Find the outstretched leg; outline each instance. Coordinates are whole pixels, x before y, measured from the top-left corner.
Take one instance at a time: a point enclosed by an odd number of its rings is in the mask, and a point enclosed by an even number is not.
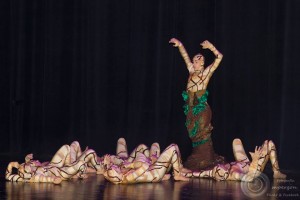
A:
[[[97,162],[97,156],[96,152],[92,149],[88,149],[84,151],[78,159],[78,161],[84,161],[84,163],[85,163],[90,167],[91,167],[97,171],[97,174],[102,174],[104,169],[103,168],[101,164]]]
[[[189,178],[213,178],[212,174],[213,170],[200,170],[202,171],[198,171],[182,172],[181,174],[186,177]]]
[[[57,167],[63,167],[66,163],[69,164],[70,162],[70,146],[68,145],[63,145],[55,154],[49,164],[49,165]]]
[[[154,143],[151,145],[150,152],[150,158],[152,163],[155,163],[158,158],[160,155],[160,147],[158,143]]]
[[[213,169],[207,170],[202,170],[198,172],[194,171],[195,172],[181,173],[185,176],[191,178],[212,178],[218,181],[224,181],[229,180],[240,181],[243,177],[245,174],[240,168],[238,165],[243,162],[235,163],[237,162],[233,162],[231,163],[223,164],[219,164],[214,167]]]
[[[80,145],[78,141],[75,141],[71,143],[70,148],[70,163],[66,163],[66,164],[70,164],[76,162],[77,158],[81,156],[82,152]]]
[[[128,157],[127,145],[125,139],[123,138],[119,138],[117,142],[116,155],[122,159],[127,159]]]
[[[149,158],[150,152],[149,154],[149,149],[146,145],[142,144],[139,145],[139,146],[135,148],[129,156],[127,160],[125,160],[129,163],[131,163],[135,161],[140,161],[144,162],[146,161],[145,159]]]
[[[155,163],[150,167],[153,172],[157,173],[157,174],[159,177],[159,179],[162,179],[171,165],[173,168],[174,178],[175,180],[188,181],[189,179],[181,174],[182,168],[183,167],[182,164],[180,152],[178,147],[176,144],[172,144],[166,148],[164,152],[163,152]]]
[[[234,138],[232,145],[233,149],[233,153],[236,161],[241,162],[250,162],[246,154],[242,143],[241,140],[236,138],[235,140]]]
[[[46,176],[43,174],[36,174],[29,180],[25,182],[38,182],[49,183],[60,184],[62,182],[62,178],[61,177],[51,176]]]
[[[51,176],[55,175],[57,177],[61,177],[63,181],[71,178],[76,175],[77,176],[81,178],[85,178],[86,164],[84,161],[80,160],[72,164],[72,165],[59,168],[57,167],[53,167],[48,169],[49,172],[51,172]]]
[[[272,165],[273,173],[274,171],[273,177],[276,178],[281,179],[285,179],[286,177],[286,175],[280,172],[280,170],[278,162],[277,153],[275,145],[273,142],[274,141],[269,140],[271,141],[268,141],[268,149],[270,157],[270,160]]]
[[[257,148],[257,146],[254,153],[250,152],[252,159],[252,161],[249,167],[249,172],[247,173],[253,176],[251,177],[256,177],[260,175],[260,174],[264,169],[267,162],[270,158],[274,174],[274,178],[286,178],[286,175],[281,173],[279,170],[279,168],[275,144],[271,141],[266,140],[261,147]]]

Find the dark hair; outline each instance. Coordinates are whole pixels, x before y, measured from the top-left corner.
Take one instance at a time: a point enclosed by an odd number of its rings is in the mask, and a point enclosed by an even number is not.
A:
[[[200,56],[200,59],[202,57],[205,62],[205,57],[200,53],[196,54],[193,58],[193,59],[198,56]]]

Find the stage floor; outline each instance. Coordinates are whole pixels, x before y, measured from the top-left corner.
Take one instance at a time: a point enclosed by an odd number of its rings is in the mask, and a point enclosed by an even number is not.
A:
[[[105,180],[102,175],[90,174],[88,178],[83,180],[80,179],[67,181],[63,181],[60,185],[56,185],[48,183],[14,183],[5,181],[4,175],[7,163],[1,162],[0,191],[0,199],[28,199],[32,200],[37,199],[74,200],[80,199],[84,200],[91,199],[102,199],[123,200],[127,199],[142,200],[159,199],[163,200],[170,199],[202,199],[206,200],[213,199],[219,199],[226,200],[232,199],[236,200],[241,199],[251,199],[255,196],[255,200],[278,199],[289,199],[293,200],[300,199],[300,173],[293,171],[282,170],[288,175],[287,180],[273,180],[271,173],[267,173],[267,179],[262,179],[251,184],[230,181],[224,182],[219,182],[208,179],[192,179],[188,182],[179,182],[172,179],[158,183],[147,183],[131,185],[115,185]]]

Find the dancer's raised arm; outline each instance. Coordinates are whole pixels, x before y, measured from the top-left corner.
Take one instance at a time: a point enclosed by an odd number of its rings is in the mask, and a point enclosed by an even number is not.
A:
[[[209,66],[205,68],[204,73],[204,74],[211,75],[212,75],[212,73],[216,70],[220,63],[223,57],[222,53],[217,50],[216,47],[207,40],[203,41],[200,45],[201,45],[203,49],[208,49],[212,51],[212,52],[216,57],[213,63],[209,65]]]
[[[181,42],[177,39],[176,38],[172,38],[169,42],[170,43],[172,43],[174,47],[178,47],[179,51],[185,62],[188,70],[189,70],[190,73],[194,71],[193,67],[193,63],[192,63],[190,58],[185,48]]]

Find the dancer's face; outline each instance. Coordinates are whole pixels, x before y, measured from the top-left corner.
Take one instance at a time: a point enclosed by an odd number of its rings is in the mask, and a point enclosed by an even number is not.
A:
[[[193,61],[194,69],[197,70],[203,70],[204,68],[204,64],[205,60],[203,56],[200,54],[198,54],[194,56]]]

